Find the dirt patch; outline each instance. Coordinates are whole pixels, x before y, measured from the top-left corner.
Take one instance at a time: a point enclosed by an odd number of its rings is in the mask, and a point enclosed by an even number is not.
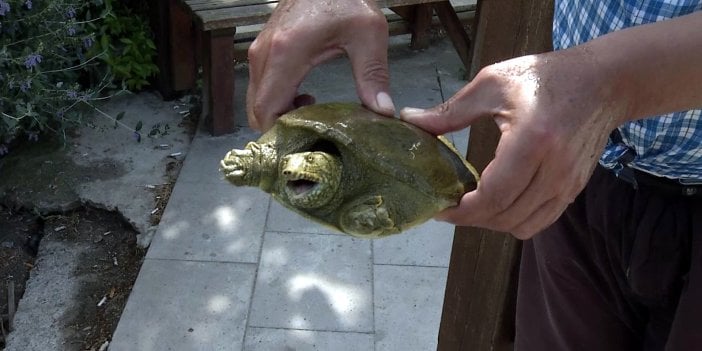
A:
[[[68,335],[67,342],[74,345],[78,344],[85,350],[95,349],[111,338],[142,263],[145,251],[136,244],[136,232],[119,214],[102,210],[87,208],[70,214],[48,217],[45,223],[45,238],[72,243],[84,243],[90,245],[91,249],[83,254],[75,274],[79,276],[90,276],[91,279],[83,280],[78,293],[77,300],[80,304],[74,318],[66,323],[70,327],[65,331]]]
[[[104,343],[111,338],[142,263],[145,251],[136,244],[136,232],[119,214],[98,209],[84,208],[66,214],[47,216],[42,220],[26,212],[14,212],[7,208],[0,206],[0,225],[3,229],[3,238],[0,242],[13,244],[4,244],[0,255],[0,276],[5,281],[13,280],[15,284],[15,295],[18,301],[24,291],[24,284],[34,263],[36,248],[32,248],[33,243],[38,241],[37,236],[43,233],[43,240],[59,241],[73,245],[86,245],[91,248],[81,255],[74,275],[83,277],[76,299],[79,307],[65,320],[66,350],[97,350]],[[4,292],[0,297],[1,314],[7,314],[9,309],[7,296]],[[3,322],[5,330],[8,326],[6,318]],[[4,338],[0,338],[0,345],[4,346]]]
[[[29,273],[33,265],[43,227],[37,218],[25,212],[15,212],[3,207],[0,208],[0,254],[0,307],[0,347],[4,347],[4,341],[9,328],[9,314],[11,309],[8,303],[11,288],[16,299],[12,308],[16,308],[17,300],[24,294],[25,282],[29,277]]]

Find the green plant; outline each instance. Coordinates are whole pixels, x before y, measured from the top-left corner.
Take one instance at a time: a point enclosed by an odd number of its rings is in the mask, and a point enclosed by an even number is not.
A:
[[[101,8],[100,21],[90,24],[97,36],[96,44],[92,50],[93,54],[99,54],[100,59],[104,61],[117,82],[121,82],[130,90],[139,90],[149,84],[148,79],[158,72],[158,68],[153,62],[156,55],[156,47],[150,36],[150,31],[147,21],[140,15],[125,5],[123,1],[114,2],[110,0],[94,0],[93,8]]]
[[[146,21],[127,8],[126,1],[98,0],[0,0],[0,157],[8,152],[7,144],[25,134],[28,141],[36,141],[41,133],[57,134],[65,140],[67,131],[82,124],[85,111],[95,111],[100,116],[113,120],[115,124],[131,131],[137,141],[141,139],[141,122],[133,129],[119,121],[122,115],[115,117],[107,115],[96,107],[97,102],[127,89],[136,90],[143,88],[158,70],[153,61],[156,51]],[[130,5],[143,8],[146,4],[138,2]]]
[[[79,124],[82,119],[81,107],[90,102],[99,99],[111,79],[108,75],[100,76],[90,88],[79,84],[88,67],[98,64],[97,57],[99,50],[91,50],[96,39],[88,29],[90,22],[78,18],[78,14],[86,8],[86,2],[77,0],[0,0],[0,155],[7,152],[5,144],[23,134],[30,140],[37,140],[40,133],[47,131],[62,135],[70,128]]]

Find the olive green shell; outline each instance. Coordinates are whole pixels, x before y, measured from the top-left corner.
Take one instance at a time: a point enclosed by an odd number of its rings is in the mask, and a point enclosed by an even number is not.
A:
[[[357,104],[345,103],[329,103],[306,106],[290,112],[279,118],[274,127],[259,139],[258,143],[272,143],[278,151],[278,159],[288,154],[306,151],[324,151],[341,155],[343,167],[342,187],[332,203],[319,209],[301,209],[292,207],[279,195],[283,189],[270,189],[274,197],[284,205],[310,218],[342,231],[340,223],[344,211],[355,201],[362,202],[364,197],[380,195],[396,225],[372,236],[379,237],[397,233],[429,219],[442,209],[456,205],[464,193],[476,188],[478,173],[467,163],[450,143],[404,121],[379,115]]]

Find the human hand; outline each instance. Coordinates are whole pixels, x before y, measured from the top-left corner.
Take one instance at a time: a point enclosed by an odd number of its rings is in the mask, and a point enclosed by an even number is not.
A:
[[[250,126],[264,131],[270,128],[279,116],[296,107],[314,102],[314,97],[307,95],[298,95],[298,88],[306,75],[314,66],[346,52],[350,60],[359,98],[365,106],[381,114],[394,115],[394,105],[388,93],[389,78],[387,64],[388,25],[384,16],[372,0],[325,1],[309,0],[281,1],[262,31],[249,49],[250,75],[247,96],[247,113]]]
[[[477,226],[510,233],[521,239],[528,239],[555,221],[583,188],[590,176],[604,147],[609,133],[621,123],[626,109],[626,101],[615,99],[614,89],[607,84],[606,74],[587,50],[571,49],[552,53],[521,57],[486,67],[467,85],[446,102],[429,110],[402,109],[401,118],[437,135],[464,128],[480,117],[493,117],[501,133],[494,160],[486,167],[476,190],[465,194],[458,205],[441,212],[436,218],[460,225]]]

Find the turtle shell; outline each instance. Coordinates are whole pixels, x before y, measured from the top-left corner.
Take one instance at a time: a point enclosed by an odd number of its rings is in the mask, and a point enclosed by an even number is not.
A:
[[[344,169],[342,188],[335,204],[318,209],[293,209],[317,220],[344,231],[345,206],[352,202],[384,201],[391,207],[392,227],[382,232],[373,232],[376,237],[398,232],[428,219],[442,209],[456,204],[464,193],[475,188],[478,179],[477,172],[468,164],[451,144],[441,137],[437,137],[407,122],[379,115],[357,104],[347,103],[329,103],[306,106],[290,112],[280,118],[272,129],[261,137],[258,142],[274,144],[281,157],[287,154],[308,151],[323,151],[340,155]],[[357,200],[367,190],[369,198]],[[282,203],[290,208],[283,198]]]

